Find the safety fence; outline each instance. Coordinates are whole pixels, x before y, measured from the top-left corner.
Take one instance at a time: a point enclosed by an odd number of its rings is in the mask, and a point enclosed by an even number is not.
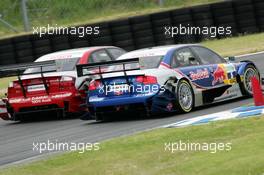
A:
[[[180,26],[190,27],[206,27],[226,28],[231,27],[231,33],[220,31],[214,37],[219,38],[235,36],[242,34],[255,33],[264,31],[264,0],[234,0],[232,1],[225,1],[217,3],[172,10],[156,13],[100,23],[93,24],[89,24],[85,26],[75,26],[78,27],[99,27],[99,34],[87,35],[81,37],[77,34],[65,34],[55,35],[45,34],[41,37],[37,34],[32,34],[14,37],[6,39],[0,40],[0,64],[9,64],[25,62],[30,62],[43,55],[52,52],[66,49],[102,45],[112,45],[124,48],[128,51],[141,48],[159,45],[182,43],[191,43],[213,38],[210,33],[204,32],[202,33],[180,34]],[[186,27],[182,32],[186,32]]]

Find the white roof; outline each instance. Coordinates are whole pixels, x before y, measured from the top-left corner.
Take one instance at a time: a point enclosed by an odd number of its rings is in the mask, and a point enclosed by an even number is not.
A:
[[[170,49],[183,47],[186,46],[191,46],[195,44],[178,44],[176,45],[171,45],[159,46],[147,48],[137,50],[126,53],[118,58],[118,60],[133,58],[147,57],[150,56],[164,56]]]
[[[38,58],[36,61],[37,62],[52,60],[62,59],[71,58],[78,58],[83,56],[83,54],[91,49],[100,48],[111,47],[113,46],[96,46],[94,47],[88,47],[72,49],[65,50],[59,51],[44,55]]]

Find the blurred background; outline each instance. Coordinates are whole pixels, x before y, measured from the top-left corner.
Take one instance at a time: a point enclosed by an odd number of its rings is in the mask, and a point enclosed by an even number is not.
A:
[[[189,6],[220,1],[218,0],[0,0],[0,36],[1,38],[10,36],[25,32],[32,31],[32,27],[37,26],[44,26],[48,24],[53,25],[57,24],[61,26],[68,26],[86,24],[119,18],[137,15],[175,8],[179,8]]]

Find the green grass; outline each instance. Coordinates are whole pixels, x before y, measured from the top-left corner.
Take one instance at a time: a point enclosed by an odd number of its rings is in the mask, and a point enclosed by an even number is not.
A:
[[[9,82],[14,80],[17,78],[15,77],[9,77],[5,78],[1,78],[0,81],[0,99],[2,96],[3,98],[5,93],[6,93]]]
[[[48,24],[52,25],[59,24],[57,25],[67,26],[83,24],[89,24],[91,23],[120,18],[126,18],[126,17],[144,14],[165,10],[208,3],[212,3],[221,0],[164,0],[164,6],[159,6],[156,0],[86,0],[61,0],[57,1],[53,0],[28,0],[29,14],[31,26],[44,26]],[[18,31],[23,31],[23,23],[20,10],[20,0],[0,0],[0,11],[3,15],[3,19],[4,19],[13,25]],[[0,23],[0,36],[4,37],[16,34],[10,31]]]
[[[212,40],[202,42],[202,46],[203,45],[210,48],[225,57],[226,56],[233,56],[243,54],[252,53],[260,51],[264,51],[264,33],[258,33],[260,34],[255,34],[242,36],[229,38],[219,40],[215,40],[211,41]]]
[[[222,174],[237,175],[260,175],[264,173],[264,151],[263,147],[264,133],[264,117],[255,117],[247,119],[237,119],[212,123],[205,125],[195,126],[183,128],[163,129],[158,129],[151,131],[145,132],[132,136],[117,138],[101,143],[99,151],[92,151],[81,154],[76,152],[68,153],[45,160],[40,161],[21,166],[7,168],[7,169],[0,170],[0,174],[7,175],[15,174],[26,175],[61,175],[59,174],[67,175],[76,174],[80,175],[93,174],[125,174],[129,175],[136,174],[163,174],[196,175]],[[181,140],[182,142],[197,143],[231,143],[231,151],[219,151],[216,153],[212,153],[205,151],[176,151],[173,153],[164,150],[164,144],[170,142],[178,142]]]
[[[7,78],[1,78],[0,89],[3,89],[7,87],[10,81],[14,80],[17,78],[15,77],[9,77]]]

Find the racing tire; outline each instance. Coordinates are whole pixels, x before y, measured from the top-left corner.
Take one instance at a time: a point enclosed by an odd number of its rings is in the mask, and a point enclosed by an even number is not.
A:
[[[190,14],[186,14],[186,15],[173,16],[172,19],[173,23],[179,23],[179,24],[183,22],[189,22],[187,23],[192,22],[192,16]]]
[[[153,26],[156,27],[163,27],[167,25],[170,26],[171,24],[171,19],[169,18],[166,18],[158,20],[153,20],[152,23]]]
[[[45,39],[41,40],[34,40],[32,41],[33,47],[45,47],[50,45],[50,40],[48,39]]]
[[[131,31],[135,32],[145,30],[151,30],[152,29],[152,25],[151,22],[143,22],[145,23],[134,24],[131,29]]]
[[[214,18],[221,18],[223,15],[224,13],[226,17],[227,16],[234,15],[234,11],[232,7],[230,8],[226,8],[222,9],[224,8],[217,9],[213,9],[213,14]]]
[[[136,16],[131,18],[130,20],[132,25],[143,23],[145,22],[149,22],[150,20],[150,15],[146,15],[142,16]]]
[[[247,65],[249,66],[246,66],[244,73],[244,77],[242,82],[238,85],[240,85],[240,90],[241,88],[242,95],[249,97],[251,97],[253,95],[251,81],[251,77],[256,76],[257,76],[258,80],[260,80],[260,78],[259,73],[255,66],[251,65]]]
[[[148,30],[146,30],[138,31],[133,33],[134,37],[135,38],[139,38],[147,36],[151,34],[152,36],[152,29]]]
[[[191,14],[191,9],[189,8],[184,8],[180,9],[172,10],[171,14],[173,15],[171,16],[176,16],[188,14]]]
[[[32,43],[30,41],[26,41],[26,42],[15,43],[15,47],[17,50],[30,49],[32,48]]]
[[[124,33],[122,34],[112,35],[114,41],[117,42],[125,40],[132,39],[133,37],[131,33]]]
[[[76,48],[82,47],[86,47],[89,46],[89,42],[86,40],[79,40],[81,41],[77,41],[71,42],[71,47]]]
[[[112,35],[116,35],[124,33],[130,33],[131,31],[131,27],[129,26],[124,26],[120,27],[113,27],[111,30]]]
[[[1,46],[0,44],[0,53],[13,52],[14,50],[14,49],[13,45],[5,45]]]
[[[46,54],[50,52],[51,52],[51,50],[50,46],[45,46],[41,47],[35,47],[34,49],[34,53],[37,54]]]
[[[194,105],[194,95],[193,90],[190,84],[187,80],[183,79],[179,81],[177,85],[177,91],[175,95],[176,95],[176,110],[177,108],[180,112],[185,113],[189,112],[193,109]]]

